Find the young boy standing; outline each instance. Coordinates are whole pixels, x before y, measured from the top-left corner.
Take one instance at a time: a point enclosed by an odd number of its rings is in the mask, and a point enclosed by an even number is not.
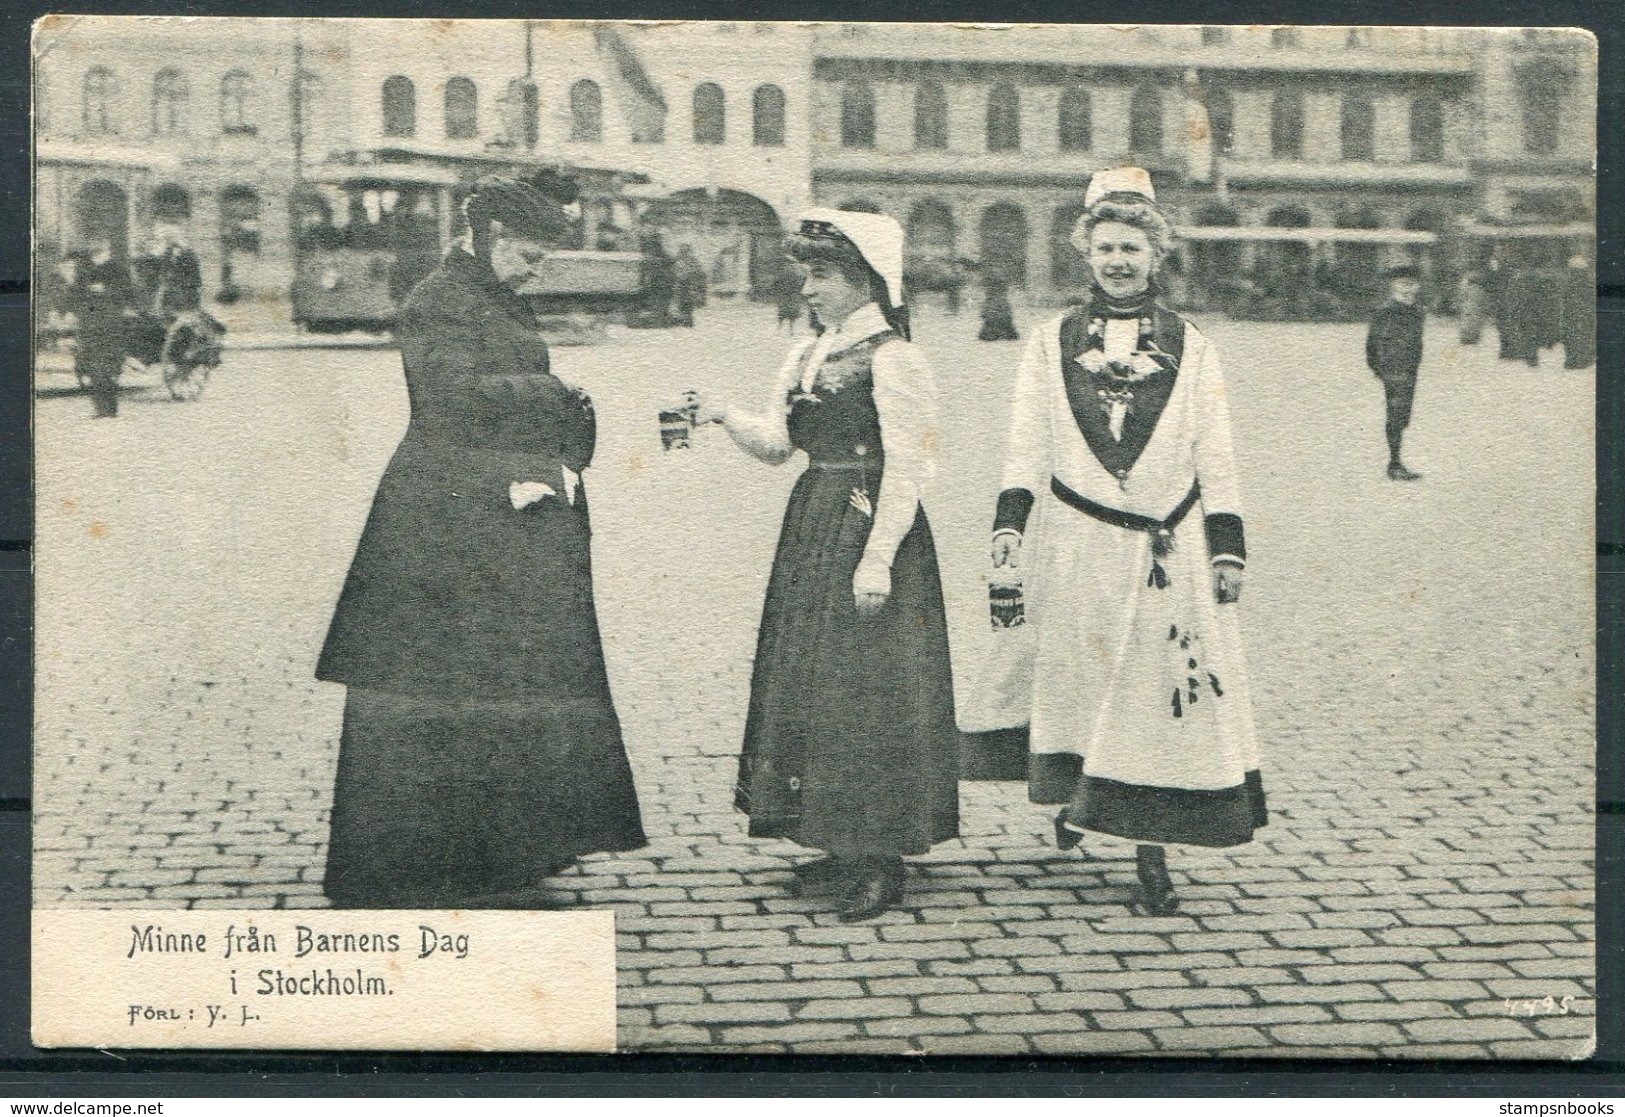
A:
[[[1391,481],[1418,481],[1421,475],[1404,466],[1401,456],[1403,434],[1410,420],[1418,372],[1422,356],[1424,313],[1418,302],[1420,279],[1418,268],[1402,265],[1389,271],[1389,299],[1371,321],[1366,344],[1366,363],[1383,384],[1386,398],[1386,436],[1390,454],[1387,475]]]

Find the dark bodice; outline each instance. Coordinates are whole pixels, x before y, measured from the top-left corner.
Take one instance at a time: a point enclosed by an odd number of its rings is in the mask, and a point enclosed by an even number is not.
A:
[[[397,329],[411,406],[409,435],[455,451],[538,456],[580,471],[591,459],[596,428],[590,402],[550,373],[549,352],[528,306],[465,252],[453,251],[442,265],[411,293]]]
[[[873,354],[878,347],[896,335],[886,332],[870,338],[825,360],[811,392],[792,391],[788,427],[791,444],[807,453],[814,464],[847,463],[864,465],[878,471],[883,463],[880,421],[873,393]]]

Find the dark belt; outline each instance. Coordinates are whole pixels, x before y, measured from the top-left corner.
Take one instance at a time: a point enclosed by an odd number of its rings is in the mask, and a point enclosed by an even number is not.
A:
[[[1079,511],[1100,521],[1123,529],[1139,531],[1158,537],[1167,537],[1179,525],[1200,499],[1199,483],[1194,482],[1186,496],[1166,518],[1160,520],[1124,511],[1097,503],[1072,490],[1056,477],[1052,476],[1050,489],[1058,499]]]
[[[866,458],[854,459],[809,459],[807,464],[809,469],[832,471],[862,471],[872,468],[875,464],[874,459]]]

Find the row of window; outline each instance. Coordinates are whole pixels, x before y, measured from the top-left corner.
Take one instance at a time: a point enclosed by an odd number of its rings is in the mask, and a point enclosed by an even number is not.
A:
[[[123,112],[127,101],[118,75],[109,67],[97,66],[85,72],[81,105],[83,131],[89,135],[111,135],[123,132]],[[262,100],[257,79],[247,70],[235,69],[221,77],[217,91],[218,123],[221,131],[228,134],[254,134],[259,131],[258,110]],[[178,135],[188,132],[192,116],[192,90],[190,80],[178,69],[164,68],[152,80],[151,130],[154,135]],[[307,125],[309,111],[321,98],[320,79],[307,72],[302,78],[298,90]]]
[[[728,123],[726,94],[718,84],[708,82],[697,85],[692,92],[692,138],[697,145],[721,145],[727,141]],[[416,87],[411,78],[398,74],[385,80],[381,90],[383,135],[399,138],[415,137],[418,131]],[[570,134],[571,141],[593,143],[604,141],[603,93],[597,82],[581,78],[569,90]],[[444,87],[444,126],[447,139],[469,139],[478,136],[478,90],[473,80],[460,76],[449,78]],[[786,96],[777,85],[759,85],[752,94],[752,143],[756,146],[783,146],[786,127]],[[508,97],[519,105],[527,141],[532,146],[535,142],[539,104],[533,84],[518,81]],[[644,142],[660,142],[664,134],[635,136]]]
[[[1530,154],[1551,154],[1558,148],[1561,93],[1540,75],[1519,75],[1524,148]],[[120,133],[124,100],[117,75],[108,67],[94,67],[84,75],[82,125],[88,136]],[[258,131],[257,110],[261,100],[255,77],[241,69],[225,73],[218,86],[218,124],[225,134],[252,134]],[[160,136],[186,133],[191,113],[191,83],[181,71],[168,67],[156,73],[152,85],[152,132]],[[1024,143],[1019,90],[1009,83],[997,83],[987,93],[984,141],[989,152],[1020,151]],[[872,85],[857,79],[842,86],[840,135],[843,146],[862,149],[875,147],[877,99]],[[1163,92],[1147,84],[1132,92],[1129,109],[1129,148],[1143,156],[1162,153],[1165,141]],[[1410,159],[1417,162],[1439,162],[1444,156],[1445,112],[1441,98],[1424,93],[1409,102]],[[1304,94],[1294,89],[1278,89],[1270,107],[1270,154],[1281,159],[1303,155],[1305,126]],[[947,92],[941,82],[925,80],[916,87],[913,128],[915,148],[942,151],[949,143]],[[1368,162],[1375,154],[1375,107],[1369,96],[1353,93],[1342,98],[1340,137],[1342,159]],[[1056,127],[1061,151],[1090,151],[1094,145],[1093,105],[1089,90],[1074,86],[1062,91]],[[479,91],[472,79],[456,75],[445,82],[443,97],[444,133],[449,139],[473,139],[479,135]],[[716,83],[701,83],[692,92],[692,139],[698,145],[722,145],[728,138],[728,111],[725,91]],[[416,87],[410,78],[398,75],[386,79],[381,90],[384,135],[407,139],[418,134]],[[751,142],[756,146],[781,146],[785,141],[787,106],[784,91],[769,83],[753,90],[751,110]],[[583,78],[569,89],[572,141],[601,142],[604,136],[602,91],[596,82]],[[1230,154],[1235,143],[1235,111],[1232,96],[1221,88],[1205,96],[1214,150]],[[527,147],[537,142],[539,102],[534,85],[516,81],[509,97],[518,103]],[[318,78],[306,73],[299,86],[301,112],[308,113],[321,97]],[[660,142],[665,136],[658,130],[633,137],[644,142]]]
[[[998,83],[989,90],[985,116],[985,143],[987,151],[1020,151],[1023,145],[1020,93],[1009,83]],[[1141,86],[1131,94],[1129,109],[1129,150],[1142,155],[1161,154],[1165,146],[1163,93],[1155,86]],[[1284,88],[1275,92],[1271,103],[1270,152],[1277,158],[1301,158],[1304,149],[1305,113],[1303,93]],[[850,81],[842,88],[841,141],[848,148],[873,148],[876,140],[876,96],[868,82]],[[1411,100],[1409,127],[1411,160],[1436,163],[1444,157],[1444,104],[1438,96],[1424,95]],[[948,148],[948,109],[946,92],[941,82],[925,81],[917,85],[914,114],[914,144],[917,149],[936,150]],[[1058,148],[1063,151],[1088,151],[1094,146],[1093,103],[1088,89],[1072,86],[1061,92],[1056,123]],[[1370,97],[1358,94],[1343,98],[1341,137],[1343,159],[1371,161],[1375,154],[1375,107]],[[1235,111],[1233,97],[1226,90],[1214,90],[1205,97],[1214,149],[1231,154],[1235,144]]]

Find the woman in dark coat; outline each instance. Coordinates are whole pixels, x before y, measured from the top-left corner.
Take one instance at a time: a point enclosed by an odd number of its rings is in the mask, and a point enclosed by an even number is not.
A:
[[[790,248],[805,277],[805,298],[824,331],[793,348],[762,411],[727,411],[728,431],[747,452],[775,465],[804,450],[808,462],[790,497],[770,578],[759,635],[736,796],[755,836],[784,837],[828,855],[797,866],[794,892],[825,887],[840,893],[839,919],[849,922],[872,917],[902,902],[905,857],[956,835],[958,743],[943,600],[931,531],[919,498],[931,471],[938,435],[934,377],[922,353],[908,342],[900,295],[902,233],[896,222],[885,216],[824,209],[809,212]]]
[[[466,238],[410,295],[397,327],[411,404],[411,423],[379,487],[317,669],[318,678],[348,685],[324,891],[340,907],[536,907],[540,883],[580,854],[644,846],[638,803],[607,679],[593,597],[586,496],[579,475],[593,456],[595,424],[590,400],[550,373],[548,350],[524,301],[514,294],[569,226],[561,209],[525,182],[487,178],[468,200]]]

